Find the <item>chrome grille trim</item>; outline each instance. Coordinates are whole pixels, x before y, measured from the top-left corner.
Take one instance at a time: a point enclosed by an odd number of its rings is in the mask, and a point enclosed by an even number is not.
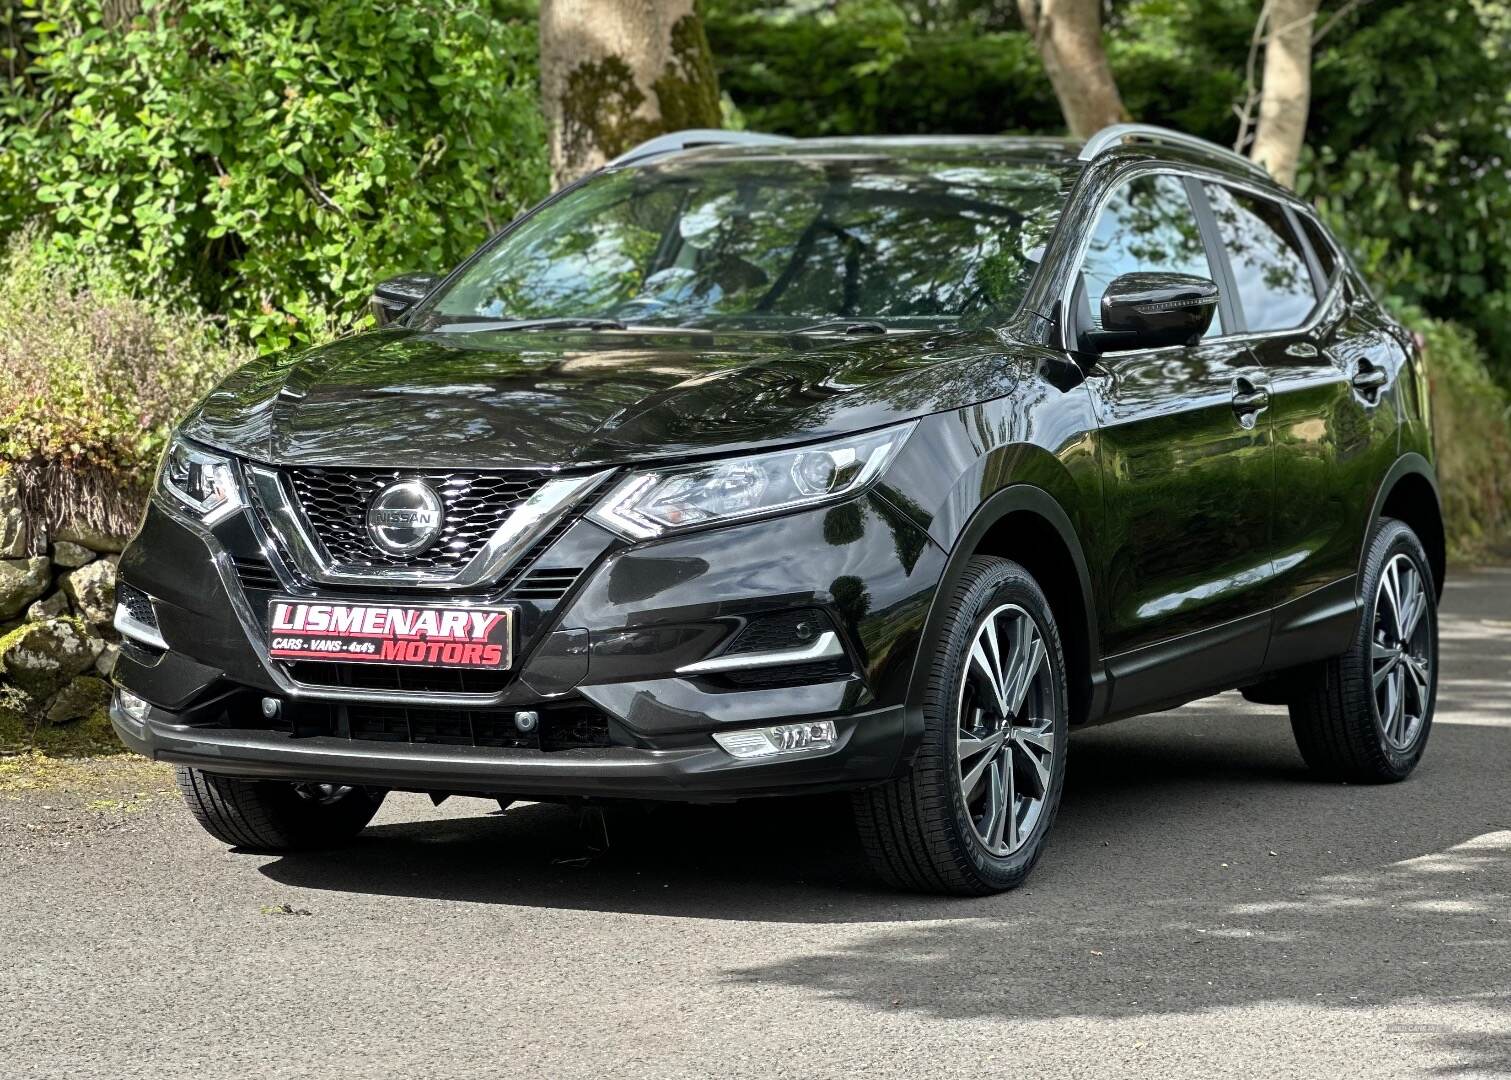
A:
[[[268,528],[280,541],[302,576],[315,583],[334,585],[410,586],[447,590],[473,589],[493,583],[573,508],[615,472],[611,469],[579,477],[547,479],[530,497],[516,507],[469,561],[457,568],[429,569],[359,566],[331,561],[311,530],[282,474],[277,469],[251,464],[246,467]]]

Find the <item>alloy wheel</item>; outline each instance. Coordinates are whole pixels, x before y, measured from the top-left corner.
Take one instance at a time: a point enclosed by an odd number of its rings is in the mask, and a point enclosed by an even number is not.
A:
[[[992,610],[975,631],[959,689],[956,755],[962,795],[977,838],[993,856],[1004,857],[1023,847],[1032,834],[1047,804],[1055,745],[1056,696],[1053,673],[1044,638],[1032,617],[1021,607],[1007,603]]]
[[[1375,720],[1388,746],[1400,752],[1411,748],[1422,728],[1432,689],[1432,642],[1429,620],[1425,619],[1429,603],[1424,578],[1411,558],[1404,554],[1395,554],[1382,570],[1375,600],[1371,658],[1372,685]]]

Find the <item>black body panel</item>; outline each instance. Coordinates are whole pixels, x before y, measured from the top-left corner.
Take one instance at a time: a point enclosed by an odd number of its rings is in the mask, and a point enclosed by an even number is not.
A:
[[[165,649],[129,643],[115,672],[118,685],[152,705],[147,722],[112,713],[126,742],[144,754],[230,774],[444,791],[532,795],[712,799],[865,786],[907,768],[924,727],[919,705],[942,608],[968,559],[979,553],[1022,561],[1045,588],[1066,645],[1074,721],[1093,722],[1164,708],[1219,690],[1257,684],[1341,651],[1360,617],[1356,581],[1366,535],[1381,515],[1407,516],[1443,573],[1425,373],[1412,342],[1370,297],[1341,253],[1307,255],[1318,282],[1315,313],[1283,334],[1249,326],[1201,183],[1239,183],[1296,221],[1311,212],[1280,188],[1226,175],[1209,157],[1173,150],[1107,152],[1082,170],[1016,318],[1001,327],[864,336],[677,330],[427,331],[394,325],[297,356],[259,360],[226,379],[182,425],[181,435],[249,466],[503,474],[497,490],[537,491],[547,478],[607,474],[598,489],[509,567],[462,598],[518,611],[517,663],[506,673],[401,676],[271,660],[264,645],[271,597],[423,603],[439,594],[421,587],[318,584],[296,570],[287,539],[256,502],[207,527],[159,492],[119,566],[123,581],[149,595]],[[1086,354],[1076,327],[1076,279],[1103,204],[1130,176],[1173,172],[1193,199],[1189,239],[1207,246],[1222,328],[1195,345]],[[630,471],[814,443],[908,423],[909,435],[884,472],[857,494],[806,509],[634,541],[592,521],[586,511]],[[804,612],[839,643],[818,664],[684,671],[721,655],[749,625],[795,626]],[[835,722],[839,743],[821,754],[742,761],[719,749],[714,732],[818,718]],[[576,718],[570,734],[511,737],[506,726],[520,709]],[[1042,157],[1064,168],[1064,146],[1044,143]],[[265,696],[283,709],[275,721],[259,713]]]

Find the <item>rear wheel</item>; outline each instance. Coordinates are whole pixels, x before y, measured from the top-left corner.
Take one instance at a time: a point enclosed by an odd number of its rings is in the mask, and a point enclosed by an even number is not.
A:
[[[271,853],[334,846],[350,840],[365,827],[380,808],[385,791],[331,784],[241,779],[216,775],[184,766],[177,769],[177,783],[193,816],[207,832],[229,845],[253,851]]]
[[[1414,532],[1401,521],[1382,520],[1371,541],[1361,590],[1367,602],[1358,633],[1349,651],[1321,665],[1316,678],[1291,700],[1290,715],[1298,746],[1309,767],[1326,777],[1360,783],[1394,782],[1406,778],[1421,758],[1431,727],[1437,684],[1437,630],[1436,591],[1424,551]]]
[[[1067,692],[1063,653],[1053,616],[1039,586],[1021,565],[1002,559],[978,557],[971,560],[950,601],[946,624],[933,654],[924,706],[925,736],[908,775],[855,795],[854,806],[861,842],[873,867],[890,885],[923,891],[975,896],[1013,888],[1025,878],[1042,852],[1060,800],[1068,739]]]

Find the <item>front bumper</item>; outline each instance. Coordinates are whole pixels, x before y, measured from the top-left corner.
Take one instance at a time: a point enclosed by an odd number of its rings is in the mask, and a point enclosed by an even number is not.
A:
[[[535,750],[420,744],[367,743],[336,737],[296,738],[283,733],[195,727],[176,723],[177,717],[156,709],[142,724],[130,719],[113,702],[110,716],[120,737],[132,750],[157,760],[240,777],[351,784],[401,790],[524,797],[584,797],[712,802],[759,796],[837,790],[873,783],[894,774],[903,737],[903,711],[900,706],[837,719],[839,738],[832,749],[757,760],[737,760],[712,743],[667,750],[622,746],[545,753]]]
[[[588,522],[578,522],[531,565],[584,567],[571,592],[548,602],[522,601],[518,663],[505,684],[482,695],[382,690],[312,683],[293,665],[269,658],[265,649],[267,601],[278,592],[340,599],[293,576],[258,519],[246,511],[205,532],[154,504],[121,562],[121,581],[150,595],[166,651],[122,650],[115,681],[153,706],[145,724],[114,712],[117,730],[132,749],[161,760],[233,775],[352,783],[427,791],[703,800],[860,786],[894,775],[908,762],[922,723],[904,707],[910,672],[945,556],[917,526],[876,495],[832,507],[640,545],[625,545]],[[821,679],[758,686],[685,671],[722,650],[751,619],[794,609],[823,611],[844,644],[847,669]],[[574,703],[602,714],[607,744],[551,748],[455,744],[423,729],[439,711],[489,724],[518,710]],[[713,741],[714,732],[816,719],[834,720],[839,737],[830,748],[762,759],[736,759]],[[275,698],[290,713],[329,710],[327,726],[272,730],[253,716],[263,697]],[[381,739],[359,734],[353,718],[360,709],[409,711],[411,734]],[[261,586],[244,571],[245,560],[258,558],[277,580]]]

